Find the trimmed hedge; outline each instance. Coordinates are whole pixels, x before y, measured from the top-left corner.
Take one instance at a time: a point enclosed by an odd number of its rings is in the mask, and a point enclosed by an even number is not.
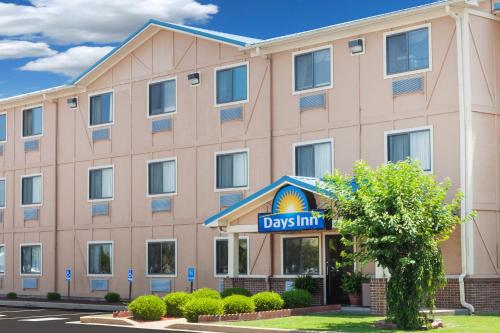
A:
[[[145,295],[137,298],[129,304],[128,309],[133,315],[135,319],[150,321],[156,320],[160,320],[166,313],[166,308],[165,304],[162,299],[157,296],[153,295]]]
[[[233,288],[228,288],[226,289],[222,292],[220,294],[223,299],[230,296],[235,295],[241,295],[249,297],[251,296],[251,292],[248,290],[244,288],[239,287],[235,287]]]
[[[193,299],[193,297],[191,294],[184,292],[176,292],[166,295],[163,299],[164,303],[165,302],[167,314],[173,317],[183,317],[183,308],[189,301]]]
[[[219,300],[221,299],[221,295],[215,290],[208,288],[200,288],[192,293],[192,296],[195,298],[210,298],[214,299]]]
[[[48,293],[47,294],[47,299],[50,301],[57,301],[61,299],[61,295],[59,293],[55,292],[50,292]]]
[[[111,303],[117,303],[121,301],[121,298],[119,294],[118,293],[110,292],[104,296],[105,301]]]
[[[225,315],[226,314],[231,314],[248,313],[255,312],[255,305],[251,298],[247,296],[235,294],[227,297],[222,300]]]
[[[185,318],[190,322],[198,322],[198,315],[223,315],[224,311],[222,303],[219,299],[209,298],[194,298],[188,302],[187,302],[183,308],[183,313]]]
[[[288,308],[298,308],[307,307],[311,306],[312,300],[312,296],[308,291],[301,289],[296,289],[282,293],[283,300],[285,301],[285,307]]]
[[[8,294],[7,292],[6,298],[10,300],[17,299],[17,293],[13,292],[9,292]]]
[[[285,302],[279,294],[275,292],[261,292],[256,294],[251,297],[255,305],[255,311],[267,311],[278,310],[283,308]]]

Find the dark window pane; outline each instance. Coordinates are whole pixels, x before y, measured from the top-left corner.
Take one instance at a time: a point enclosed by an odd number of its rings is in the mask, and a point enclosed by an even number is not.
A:
[[[408,41],[409,63],[409,70],[417,70],[424,69],[429,67],[429,53],[428,32],[428,28],[408,32]]]
[[[314,151],[314,145],[307,145],[303,146],[296,147],[296,175],[304,177],[315,177]]]
[[[43,111],[42,107],[38,107],[30,109],[23,110],[23,136],[26,137],[42,134],[42,121]]]
[[[283,238],[283,273],[286,275],[308,274],[315,275],[319,274],[319,241],[317,237],[310,237],[306,238]]]
[[[175,268],[175,242],[171,241],[166,242],[152,242],[148,243],[148,274],[155,275],[173,275],[176,273]]]
[[[112,274],[111,267],[111,250],[112,244],[89,244],[89,274]]]
[[[404,33],[387,37],[387,74],[395,74],[403,72],[408,71],[408,58],[407,35]]]
[[[312,53],[306,53],[308,54],[298,55],[295,58],[295,90],[300,91],[298,90],[303,90],[313,88],[313,57]]]
[[[0,141],[5,141],[6,139],[6,125],[7,127],[6,120],[6,114],[2,114],[1,116],[0,114]]]
[[[241,66],[232,69],[233,73],[233,97],[232,101],[239,101],[247,99],[247,66]]]
[[[231,69],[227,69],[225,70],[221,70],[217,71],[216,77],[217,81],[217,104],[227,103],[233,101],[233,75]]]
[[[228,274],[228,242],[229,241],[220,239],[216,241],[216,275],[223,275]]]
[[[408,133],[401,134],[390,135],[388,138],[388,160],[392,162],[392,163],[396,163],[405,159],[410,156],[410,137]]]
[[[330,49],[325,49],[314,52],[314,87],[318,87],[327,86],[331,84],[331,68],[330,53]]]
[[[90,99],[90,125],[97,125],[104,124],[112,122],[112,92],[99,95],[91,96]]]
[[[162,82],[157,83],[149,85],[149,115],[156,115],[174,112],[176,111],[176,101],[175,80],[170,80]]]
[[[229,188],[233,188],[233,154],[228,154],[226,155],[217,155],[217,189]]]

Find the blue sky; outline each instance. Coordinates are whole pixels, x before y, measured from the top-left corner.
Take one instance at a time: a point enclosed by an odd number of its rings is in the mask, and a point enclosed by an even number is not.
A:
[[[15,95],[68,83],[76,75],[106,53],[121,40],[144,23],[149,18],[153,18],[202,27],[209,29],[263,39],[307,30],[433,2],[433,0],[243,0],[50,0],[13,1],[8,0],[0,0],[0,94],[0,99]]]

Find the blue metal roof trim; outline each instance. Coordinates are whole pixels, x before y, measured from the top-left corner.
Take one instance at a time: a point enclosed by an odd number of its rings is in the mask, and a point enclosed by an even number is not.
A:
[[[286,183],[288,183],[307,190],[312,192],[319,193],[317,188],[316,183],[321,181],[321,180],[314,178],[291,176],[284,176],[267,186],[249,196],[224,210],[212,216],[204,221],[204,225],[207,225],[232,212],[238,209],[248,203],[254,200],[264,194]]]
[[[133,33],[123,41],[116,47],[77,77],[70,84],[75,85],[80,80],[129,42],[151,25],[154,25],[180,31],[220,41],[242,47],[247,46],[253,43],[259,42],[261,40],[246,37],[233,35],[202,29],[165,22],[155,19],[151,19],[139,29]],[[235,38],[240,37],[240,40]]]

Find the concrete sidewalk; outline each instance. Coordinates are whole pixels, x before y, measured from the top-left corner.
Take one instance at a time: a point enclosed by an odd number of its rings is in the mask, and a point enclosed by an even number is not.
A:
[[[121,311],[128,309],[125,305],[119,304],[115,305],[111,304],[104,304],[82,303],[74,302],[76,303],[56,302],[41,301],[27,300],[0,300],[0,306],[16,307],[37,308],[54,309],[77,310],[102,311],[106,312]]]

